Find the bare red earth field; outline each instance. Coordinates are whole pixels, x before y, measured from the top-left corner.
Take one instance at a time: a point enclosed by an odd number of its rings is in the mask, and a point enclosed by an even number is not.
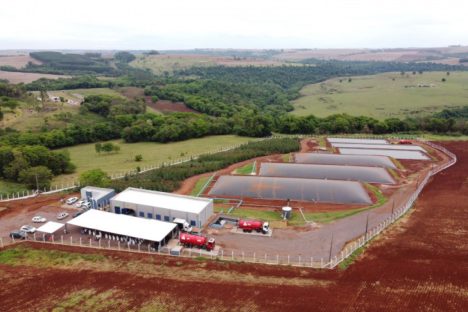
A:
[[[468,311],[468,241],[467,230],[468,208],[468,142],[441,143],[458,156],[458,163],[435,177],[425,189],[412,212],[379,236],[347,270],[313,270],[285,267],[192,260],[112,252],[91,251],[75,248],[37,245],[33,248],[52,248],[102,254],[106,259],[93,265],[81,262],[78,267],[65,263],[58,266],[10,265],[0,264],[0,310],[5,311],[52,309],[64,295],[82,289],[95,289],[95,297],[112,290],[113,299],[126,298],[122,303],[108,308],[114,310],[139,310],[149,298],[162,298],[167,310],[202,311],[446,311]],[[108,263],[116,263],[114,268]],[[71,310],[81,310],[79,306]]]
[[[166,100],[158,100],[156,103],[152,102],[150,97],[148,97],[147,100],[147,105],[156,110],[164,113],[165,112],[187,112],[198,113],[198,112],[188,107],[182,102],[174,102]]]

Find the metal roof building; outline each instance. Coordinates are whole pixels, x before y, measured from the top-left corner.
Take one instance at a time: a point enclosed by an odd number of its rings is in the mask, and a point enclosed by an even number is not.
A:
[[[158,243],[162,245],[166,243],[173,236],[177,230],[177,225],[174,223],[131,217],[133,216],[120,215],[98,210],[90,209],[81,215],[67,222],[67,225],[71,225],[117,235],[132,237]]]
[[[211,199],[174,194],[134,188],[128,188],[117,195],[110,200],[111,211],[117,214],[127,214],[139,217],[160,220],[170,222],[176,218],[184,219],[193,226],[201,227],[206,223],[213,213],[213,200]]]

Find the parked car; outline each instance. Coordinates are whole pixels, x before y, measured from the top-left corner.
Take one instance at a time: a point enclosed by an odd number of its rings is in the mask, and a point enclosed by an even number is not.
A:
[[[65,203],[70,205],[76,202],[77,200],[78,202],[78,197],[72,197],[70,198],[69,198],[65,201],[67,202]]]
[[[76,202],[75,207],[79,208],[86,202],[83,200],[78,200],[80,201]]]
[[[10,233],[10,237],[14,239],[25,239],[27,237],[27,233],[23,231],[19,230],[21,231],[14,231]]]
[[[91,203],[87,201],[86,202],[82,204],[82,207],[87,210],[88,209],[92,208],[91,207]]]
[[[37,223],[43,223],[47,221],[47,219],[41,216],[36,216],[32,218],[32,222]]]
[[[66,212],[62,212],[57,215],[57,219],[60,220],[67,218],[69,214]]]
[[[20,229],[20,231],[23,231],[27,233],[35,233],[36,229],[36,228],[30,225],[23,225]]]

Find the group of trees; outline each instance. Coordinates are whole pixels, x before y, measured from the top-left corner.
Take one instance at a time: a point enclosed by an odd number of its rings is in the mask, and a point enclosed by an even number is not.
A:
[[[189,107],[203,113],[214,116],[231,116],[244,110],[258,109],[264,112],[278,112],[291,111],[293,108],[289,101],[287,96],[279,86],[270,83],[254,84],[249,84],[238,82],[233,82],[210,80],[194,80],[196,81],[173,83],[162,86],[155,85],[145,88],[145,95],[156,96],[161,99],[184,102]]]
[[[113,153],[118,153],[120,150],[120,146],[111,142],[108,142],[104,143],[96,143],[95,145],[95,149],[96,153],[100,154],[101,152],[108,153],[115,152]]]
[[[120,115],[132,115],[141,114],[146,111],[146,104],[143,99],[129,100],[125,98],[107,95],[90,95],[92,96],[87,96],[81,105],[81,109],[87,111],[95,113],[103,117],[108,117]]]
[[[277,119],[276,128],[280,133],[326,134],[330,133],[334,134],[339,133],[363,133],[382,134],[389,133],[426,131],[438,133],[458,132],[465,133],[468,129],[464,120],[458,121],[454,118],[437,117],[439,115],[417,118],[408,118],[403,120],[396,118],[391,118],[381,121],[365,116],[352,116],[345,114],[336,114],[323,118],[318,118],[314,116],[299,117],[290,115],[285,115]]]
[[[70,173],[74,171],[75,167],[70,161],[69,155],[65,152],[61,152],[51,151],[44,146],[36,145],[27,145],[19,147],[3,146],[0,147],[0,177],[11,181],[23,183],[29,187],[34,188],[40,188],[49,187],[53,176],[65,173]]]

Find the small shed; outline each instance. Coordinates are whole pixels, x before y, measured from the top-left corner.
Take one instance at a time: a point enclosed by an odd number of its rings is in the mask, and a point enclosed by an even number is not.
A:
[[[96,209],[100,209],[109,206],[111,198],[115,196],[115,190],[108,188],[102,188],[90,186],[87,186],[81,189],[81,198],[91,203],[91,208]]]

